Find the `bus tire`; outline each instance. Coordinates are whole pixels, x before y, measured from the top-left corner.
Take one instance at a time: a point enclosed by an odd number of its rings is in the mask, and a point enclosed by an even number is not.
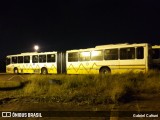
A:
[[[102,75],[106,75],[111,73],[111,72],[110,68],[106,67],[102,67],[100,70],[100,74]]]
[[[41,74],[44,75],[48,74],[48,72],[46,68],[42,68],[41,70]]]
[[[18,74],[18,68],[14,68],[14,74]]]

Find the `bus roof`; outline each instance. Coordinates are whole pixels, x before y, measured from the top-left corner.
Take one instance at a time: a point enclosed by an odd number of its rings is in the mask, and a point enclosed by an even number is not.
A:
[[[126,43],[122,43],[118,44],[111,44],[103,45],[95,46],[95,48],[91,48],[81,49],[67,50],[67,52],[72,52],[83,51],[96,50],[110,48],[120,48],[127,47],[140,46],[145,46],[149,44],[147,43],[136,43],[132,44]]]
[[[160,49],[160,45],[153,45],[152,48],[158,49],[159,47]]]
[[[104,48],[108,47],[108,48],[112,47],[116,47],[120,48],[120,47],[133,46],[144,46],[149,43],[136,43],[132,44],[126,43],[121,43],[119,44],[113,44],[101,45],[94,47],[97,48]]]
[[[55,51],[51,51],[53,52],[27,52],[18,54],[8,55],[9,56],[17,56],[30,55],[36,55],[45,54],[49,54],[58,53]]]

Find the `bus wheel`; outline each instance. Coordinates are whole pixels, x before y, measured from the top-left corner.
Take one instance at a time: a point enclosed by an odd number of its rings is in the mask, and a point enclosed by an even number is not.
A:
[[[14,74],[18,74],[18,68],[14,68]]]
[[[45,75],[49,73],[48,72],[46,68],[42,68],[41,70],[41,74]]]
[[[105,75],[112,73],[111,72],[111,70],[110,69],[106,67],[102,67],[100,70],[100,74]]]

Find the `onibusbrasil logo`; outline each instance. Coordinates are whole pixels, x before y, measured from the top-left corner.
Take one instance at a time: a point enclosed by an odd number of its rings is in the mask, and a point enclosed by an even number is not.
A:
[[[42,114],[38,112],[2,112],[2,117],[42,117]]]

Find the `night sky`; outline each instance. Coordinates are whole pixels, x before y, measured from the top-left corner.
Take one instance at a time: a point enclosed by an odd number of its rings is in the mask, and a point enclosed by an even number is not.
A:
[[[153,44],[160,44],[160,5],[158,1],[154,0],[88,0],[58,0],[57,2],[53,0],[49,2],[45,0],[43,2],[39,1],[19,0],[6,1],[4,2],[0,2],[0,53],[1,59],[10,54],[16,54],[24,52],[29,52],[34,51],[33,46],[37,43],[40,47],[40,51],[56,51],[76,49],[93,47],[97,45],[109,44],[120,43],[138,43],[145,42]]]

